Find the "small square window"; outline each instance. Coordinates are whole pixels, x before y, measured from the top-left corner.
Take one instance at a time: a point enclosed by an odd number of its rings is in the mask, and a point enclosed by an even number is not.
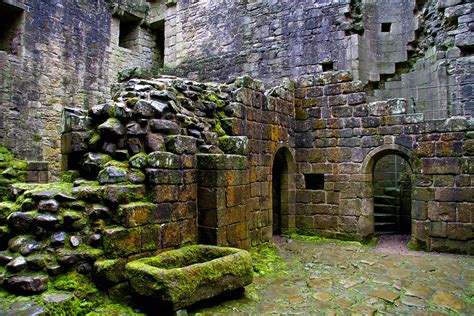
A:
[[[324,188],[324,174],[306,174],[304,175],[305,181],[305,188],[309,190],[323,190]]]
[[[391,31],[391,23],[381,23],[381,32],[387,32],[387,33]]]
[[[0,3],[0,50],[5,51],[10,54],[17,55],[20,53],[21,48],[22,18],[23,10],[15,6],[4,3]]]
[[[332,71],[334,70],[334,62],[330,61],[329,62],[325,62],[321,64],[322,66],[322,68],[323,72]]]

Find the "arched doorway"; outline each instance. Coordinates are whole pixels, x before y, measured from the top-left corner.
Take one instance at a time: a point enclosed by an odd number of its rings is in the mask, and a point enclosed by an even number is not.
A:
[[[374,218],[374,231],[376,235],[395,234],[407,235],[411,234],[411,185],[412,171],[410,165],[406,159],[399,155],[389,153],[376,160],[373,169],[373,176]]]
[[[272,171],[272,203],[273,235],[279,235],[295,226],[291,219],[294,221],[294,186],[292,176],[294,168],[294,162],[291,154],[288,149],[283,147],[278,150],[273,160]]]

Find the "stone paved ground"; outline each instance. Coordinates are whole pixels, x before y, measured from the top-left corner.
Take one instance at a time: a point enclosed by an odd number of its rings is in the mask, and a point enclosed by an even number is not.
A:
[[[269,277],[265,276],[256,277],[253,284],[247,287],[245,297],[224,302],[212,307],[201,307],[190,314],[268,314],[272,313],[289,314],[312,314],[335,315],[373,314],[388,315],[392,314],[433,315],[474,314],[474,257],[456,255],[401,251],[389,251],[385,249],[366,246],[353,242],[285,240],[276,243],[277,251],[284,264],[278,266],[276,273]]]

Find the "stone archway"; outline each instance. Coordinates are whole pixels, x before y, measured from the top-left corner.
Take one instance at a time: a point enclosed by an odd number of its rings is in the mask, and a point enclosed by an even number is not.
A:
[[[366,185],[369,192],[371,192],[371,196],[367,202],[370,207],[370,213],[373,225],[367,233],[367,235],[375,233],[377,235],[389,233],[400,234],[411,234],[412,219],[411,208],[411,187],[415,172],[415,162],[414,157],[411,151],[404,147],[396,145],[386,145],[371,151],[366,157],[363,163],[362,171],[367,177]]]
[[[289,150],[285,147],[281,147],[276,153],[273,160],[272,169],[272,211],[273,235],[278,235],[290,231],[295,227],[294,220],[294,197],[295,193],[294,176],[294,171],[295,165],[293,156]]]

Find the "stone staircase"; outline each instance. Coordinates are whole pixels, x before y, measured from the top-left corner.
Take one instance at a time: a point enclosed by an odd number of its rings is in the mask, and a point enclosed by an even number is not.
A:
[[[394,234],[398,232],[399,228],[399,222],[400,204],[399,193],[397,188],[385,188],[383,194],[374,196],[374,213],[375,235]]]

